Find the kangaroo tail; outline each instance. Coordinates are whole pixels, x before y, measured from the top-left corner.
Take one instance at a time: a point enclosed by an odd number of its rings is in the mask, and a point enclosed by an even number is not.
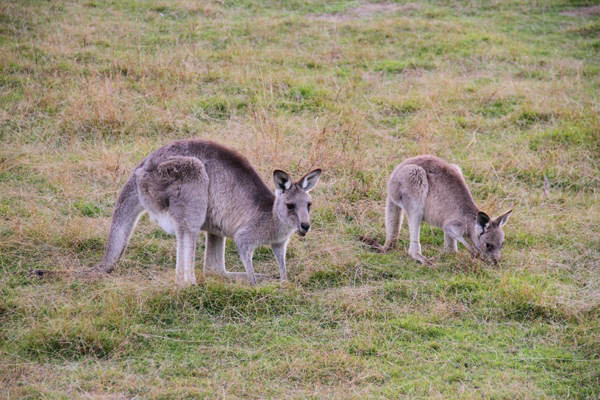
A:
[[[135,173],[130,178],[124,186],[118,198],[116,206],[113,215],[108,239],[107,248],[103,258],[93,269],[100,272],[108,273],[112,272],[118,263],[128,244],[130,237],[137,222],[144,210],[139,198]]]
[[[29,270],[24,273],[31,278],[40,279],[48,279],[67,278],[71,277],[83,279],[91,279],[99,277],[103,275],[103,271],[95,269],[89,270],[77,270],[73,271],[61,270],[48,270],[39,269],[35,270]]]
[[[377,241],[375,239],[371,238],[361,235],[357,237],[363,242],[368,245],[371,249],[375,250],[380,253],[384,253],[386,251],[383,245],[382,245]]]
[[[30,270],[26,272],[29,277],[34,278],[42,279],[43,278],[53,278],[67,275],[67,273],[63,271],[45,270],[38,269],[36,270]]]

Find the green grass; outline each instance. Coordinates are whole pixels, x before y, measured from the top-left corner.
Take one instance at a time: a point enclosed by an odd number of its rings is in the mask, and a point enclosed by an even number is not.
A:
[[[600,393],[600,233],[600,117],[597,1],[438,1],[383,3],[347,1],[117,1],[46,2],[30,0],[0,3],[0,229],[0,393],[7,398],[509,398],[597,398]],[[105,248],[111,214],[119,192],[135,165],[153,150],[173,139],[195,137],[219,141],[244,153],[269,183],[272,170],[281,167],[297,177],[318,166],[325,172],[313,195],[312,232],[305,238],[292,237],[287,254],[290,285],[264,284],[254,288],[201,275],[203,240],[197,246],[197,287],[182,290],[174,287],[175,240],[143,217],[116,272],[99,280],[83,280],[65,275],[39,280],[26,274],[31,269],[70,271],[98,263]],[[475,200],[494,216],[512,208],[501,264],[494,267],[471,258],[463,247],[456,256],[442,254],[443,232],[425,225],[420,229],[424,255],[436,262],[433,270],[419,265],[407,256],[408,234],[404,225],[396,252],[374,254],[356,240],[358,233],[384,240],[385,187],[389,174],[402,159],[429,152],[461,165]],[[266,247],[257,251],[253,261],[258,272],[278,273],[274,257]],[[244,271],[233,243],[229,240],[225,258],[229,270]]]

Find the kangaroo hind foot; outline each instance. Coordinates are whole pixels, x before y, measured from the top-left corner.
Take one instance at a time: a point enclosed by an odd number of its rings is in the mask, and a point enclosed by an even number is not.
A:
[[[226,270],[224,277],[231,279],[235,281],[240,281],[252,284],[246,272],[227,272]],[[254,273],[254,276],[257,283],[273,281],[277,280],[277,276],[273,275],[264,274],[258,273]]]

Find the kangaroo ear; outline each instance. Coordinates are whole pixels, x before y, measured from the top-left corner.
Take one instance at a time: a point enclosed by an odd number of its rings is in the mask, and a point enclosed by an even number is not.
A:
[[[500,228],[501,227],[503,226],[507,223],[511,213],[512,213],[512,209],[504,214],[498,217],[494,220],[494,223],[498,224]]]
[[[281,191],[282,193],[289,189],[290,188],[292,184],[292,180],[291,179],[287,173],[281,170],[275,170],[273,174],[274,181],[276,189]]]
[[[320,177],[322,170],[320,169],[315,169],[307,174],[299,180],[299,182],[303,190],[307,192],[309,192],[314,188],[318,181]]]
[[[477,227],[481,229],[480,234],[484,233],[486,228],[490,226],[491,219],[490,218],[487,214],[483,212],[479,212],[477,216]]]

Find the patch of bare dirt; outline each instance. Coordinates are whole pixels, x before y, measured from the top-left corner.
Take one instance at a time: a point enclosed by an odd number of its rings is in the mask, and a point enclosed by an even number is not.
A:
[[[420,8],[420,5],[417,3],[408,3],[403,5],[392,3],[370,3],[354,8],[349,11],[363,17],[368,16],[375,13],[393,13],[405,11],[410,11],[415,10]]]
[[[307,17],[310,20],[314,20],[332,22],[342,22],[354,19],[357,17],[354,15],[342,13],[330,13],[328,14],[308,14]]]
[[[415,10],[420,8],[419,3],[408,3],[403,5],[392,3],[371,3],[350,9],[345,13],[313,14],[308,14],[307,18],[311,20],[316,20],[332,22],[342,22],[352,20],[358,18],[365,18],[377,13],[388,13],[386,14],[398,13]]]
[[[600,14],[600,5],[596,6],[592,6],[582,7],[574,10],[564,11],[560,13],[561,15],[576,16],[599,16]]]

